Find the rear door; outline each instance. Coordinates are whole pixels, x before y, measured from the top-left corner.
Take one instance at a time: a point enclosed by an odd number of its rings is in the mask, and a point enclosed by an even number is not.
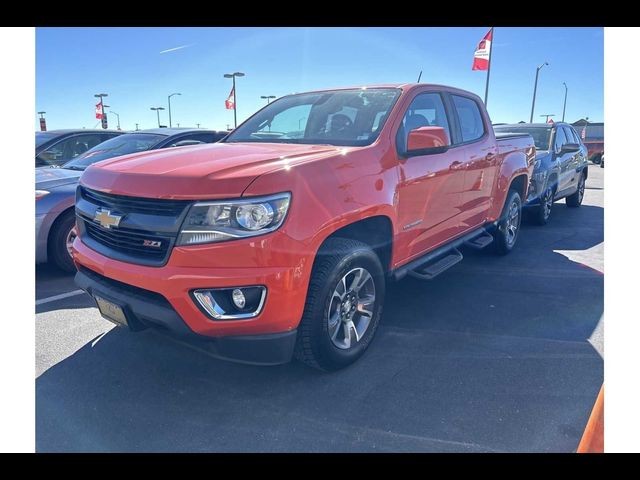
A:
[[[461,194],[461,230],[466,231],[484,223],[492,203],[493,186],[496,178],[498,166],[498,155],[497,145],[494,136],[490,134],[490,123],[483,116],[483,109],[476,100],[471,97],[451,93],[450,98],[457,122],[457,137],[454,141],[463,146],[465,178]]]

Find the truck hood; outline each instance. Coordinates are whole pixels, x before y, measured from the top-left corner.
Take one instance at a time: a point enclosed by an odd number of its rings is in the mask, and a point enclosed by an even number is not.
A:
[[[50,190],[54,188],[70,184],[76,183],[83,172],[82,171],[72,170],[61,168],[43,168],[39,169],[36,169],[36,189],[41,190]]]
[[[209,145],[179,147],[143,152],[119,157],[94,164],[85,170],[80,182],[87,187],[115,194],[156,198],[179,199],[206,199],[227,198],[241,195],[253,180],[262,174],[281,168],[290,168],[297,163],[328,157],[349,149],[327,145],[314,145],[259,143],[218,143]]]

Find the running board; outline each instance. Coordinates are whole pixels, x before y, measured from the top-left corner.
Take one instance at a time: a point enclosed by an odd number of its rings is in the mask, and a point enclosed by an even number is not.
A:
[[[447,270],[458,263],[463,259],[463,256],[459,250],[453,249],[442,257],[427,263],[418,268],[419,269],[409,271],[408,274],[413,277],[423,280],[430,280]]]
[[[477,237],[487,233],[484,225],[469,233],[458,238],[399,267],[388,273],[393,280],[398,281],[405,277],[409,272],[416,271],[420,271],[422,266],[441,258],[447,255],[467,242],[473,240]]]
[[[484,248],[493,242],[494,238],[491,234],[485,232],[485,233],[471,240],[467,241],[464,245],[469,247],[475,249],[479,250]]]

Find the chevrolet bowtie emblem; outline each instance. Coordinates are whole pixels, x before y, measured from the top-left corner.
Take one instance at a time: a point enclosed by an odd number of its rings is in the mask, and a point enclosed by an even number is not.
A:
[[[99,209],[95,212],[94,221],[98,222],[102,227],[107,228],[116,227],[118,226],[123,217],[124,216],[112,214],[110,210],[106,209]]]

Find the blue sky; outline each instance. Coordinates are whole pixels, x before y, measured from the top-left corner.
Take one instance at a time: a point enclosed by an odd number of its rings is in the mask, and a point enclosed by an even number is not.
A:
[[[122,129],[157,127],[156,113],[150,110],[151,106],[167,106],[167,95],[176,91],[183,94],[172,98],[173,124],[221,129],[233,124],[233,112],[223,107],[231,86],[231,80],[223,78],[224,72],[243,71],[246,76],[237,80],[238,121],[244,120],[264,104],[261,95],[281,96],[289,93],[336,86],[414,82],[422,69],[422,82],[447,84],[472,91],[483,97],[486,72],[471,71],[473,51],[489,27],[439,28],[242,28],[38,28],[36,35],[36,109],[46,111],[48,128],[96,127],[94,93],[109,93],[106,103],[120,115]],[[535,118],[548,113],[561,117],[565,81],[569,87],[566,120],[571,121],[587,116],[593,121],[603,121],[603,57],[604,37],[602,28],[516,28],[496,27],[488,105],[493,122],[515,122],[529,119],[536,66],[546,61],[551,64],[540,72]],[[168,124],[167,110],[162,113],[162,124]],[[109,115],[109,124],[115,128],[115,115]],[[34,126],[39,130],[37,116],[34,111]]]

